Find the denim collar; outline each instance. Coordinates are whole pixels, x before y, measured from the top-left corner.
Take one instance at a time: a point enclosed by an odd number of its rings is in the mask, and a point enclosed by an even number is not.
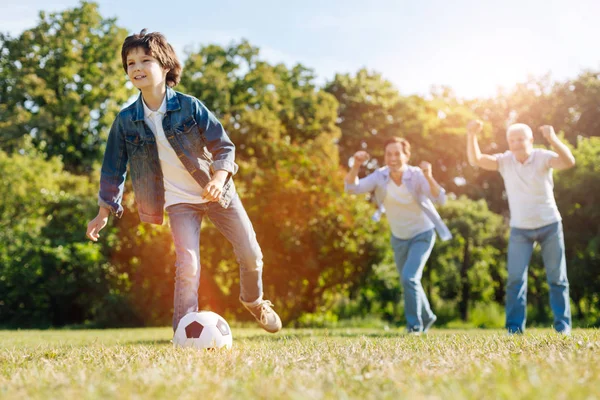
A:
[[[175,92],[172,88],[168,87],[166,89],[166,109],[167,113],[171,111],[175,111],[181,109],[180,103]],[[139,96],[135,103],[134,109],[133,122],[144,120],[144,107],[143,100],[141,92],[140,92]]]

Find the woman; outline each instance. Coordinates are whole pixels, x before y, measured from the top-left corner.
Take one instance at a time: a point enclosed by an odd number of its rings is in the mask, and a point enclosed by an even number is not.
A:
[[[421,283],[423,269],[431,253],[435,240],[435,229],[442,240],[449,240],[452,236],[449,230],[434,207],[433,202],[444,204],[446,199],[445,190],[433,179],[431,163],[422,162],[419,168],[409,165],[410,145],[405,139],[393,138],[385,143],[385,165],[363,179],[358,179],[359,166],[369,159],[368,153],[360,150],[354,154],[355,162],[345,178],[345,188],[347,192],[355,194],[374,192],[378,207],[375,218],[383,213],[387,213],[392,235],[391,240],[396,266],[401,277],[405,301],[405,312],[407,323],[407,332],[417,334],[426,333],[437,319],[431,308]]]

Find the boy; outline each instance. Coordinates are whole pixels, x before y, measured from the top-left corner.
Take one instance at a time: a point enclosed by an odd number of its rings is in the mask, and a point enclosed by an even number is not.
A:
[[[173,324],[174,332],[184,314],[198,311],[198,293],[200,274],[199,240],[202,217],[207,216],[232,244],[240,266],[240,300],[266,331],[274,333],[281,329],[282,324],[270,301],[263,299],[262,284],[262,253],[251,223],[236,191],[232,178],[238,168],[235,162],[235,148],[219,121],[198,99],[172,90],[180,80],[181,66],[172,47],[161,33],[147,33],[145,29],[125,39],[121,52],[123,67],[132,83],[141,92],[136,102],[119,113],[110,131],[101,172],[98,215],[88,224],[86,235],[93,241],[98,241],[99,231],[106,225],[110,212],[120,218],[123,212],[122,199],[127,164],[129,162],[138,213],[143,222],[163,224],[163,210],[167,211],[176,251],[176,269]]]

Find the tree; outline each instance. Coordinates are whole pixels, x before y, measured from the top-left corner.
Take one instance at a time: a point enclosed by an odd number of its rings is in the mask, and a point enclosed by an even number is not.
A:
[[[383,154],[382,145],[386,139],[399,134],[400,119],[396,116],[396,109],[400,101],[400,97],[396,88],[379,74],[370,72],[365,69],[360,69],[354,77],[349,74],[336,74],[334,80],[326,85],[325,90],[333,95],[339,103],[337,124],[343,133],[338,143],[341,163],[345,164],[355,152],[362,149],[370,152],[375,158]]]
[[[430,284],[434,287],[439,287],[443,297],[449,298],[456,296],[458,300],[458,311],[462,320],[467,322],[469,315],[469,308],[474,301],[501,301],[503,296],[505,255],[506,247],[506,231],[502,217],[490,211],[484,200],[474,201],[462,196],[459,200],[449,201],[439,212],[447,223],[454,237],[449,241],[437,243],[432,252],[430,266],[432,273],[435,277]],[[447,283],[454,283],[450,287]]]
[[[317,88],[314,82],[315,76],[311,70],[299,64],[289,69],[281,64],[273,66],[260,59],[258,48],[252,47],[246,40],[225,48],[214,45],[205,46],[189,54],[184,66],[181,82],[184,91],[197,97],[207,104],[221,121],[237,147],[237,157],[242,160],[253,158],[272,166],[268,152],[270,147],[265,144],[276,143],[281,140],[299,145],[312,141],[324,141],[322,149],[327,149],[330,157],[338,158],[332,143],[339,137],[339,131],[335,124],[337,103],[331,95]]]
[[[21,147],[23,137],[30,137],[32,144],[49,158],[56,156],[61,158],[67,170],[75,172],[91,172],[93,163],[100,159],[109,128],[120,107],[132,93],[125,85],[126,78],[122,68],[119,51],[126,34],[125,30],[117,26],[114,19],[105,19],[99,14],[97,3],[82,2],[79,7],[55,13],[40,12],[40,21],[37,26],[24,32],[17,39],[0,33],[0,128],[1,133],[0,148],[10,152]]]
[[[598,189],[600,185],[600,167],[598,163],[600,156],[600,137],[580,138],[577,148],[573,150],[577,165],[573,168],[556,175],[555,195],[557,203],[563,219],[565,239],[568,275],[570,283],[570,294],[575,306],[575,316],[581,320],[588,320],[590,324],[597,323],[600,318],[600,309],[598,305],[598,293],[600,293],[600,211],[597,205],[600,200]]]
[[[56,157],[46,161],[43,156],[30,149],[26,154],[7,154],[0,150],[0,173],[4,177],[0,182],[0,189],[4,194],[0,199],[0,291],[0,326],[35,327],[61,326],[67,324],[80,324],[87,321],[110,325],[134,322],[125,298],[119,294],[123,279],[105,257],[105,249],[91,244],[82,233],[88,216],[95,210],[95,185],[91,185],[85,177],[76,176],[64,171],[61,163]],[[110,237],[110,229],[105,233]]]

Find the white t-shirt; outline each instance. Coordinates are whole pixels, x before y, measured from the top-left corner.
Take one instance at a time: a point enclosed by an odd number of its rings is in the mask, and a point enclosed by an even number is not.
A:
[[[388,183],[385,197],[383,202],[392,233],[396,237],[403,240],[411,239],[417,235],[434,228],[434,224],[426,215],[419,206],[404,184],[397,186],[391,178]]]
[[[549,164],[551,159],[559,156],[554,152],[543,149],[534,149],[527,160],[523,163],[518,162],[512,152],[508,151],[504,153],[495,155],[498,162],[499,171],[504,180],[510,211],[510,226],[523,229],[536,229],[560,221],[561,217],[556,204],[553,192],[553,183],[552,170]]]
[[[162,121],[166,112],[166,95],[161,105],[157,111],[151,111],[143,101],[145,121],[155,135],[160,163],[162,169],[165,192],[165,208],[173,204],[184,203],[198,204],[207,202],[207,200],[202,198],[203,189],[187,170],[168,141],[164,132]]]

